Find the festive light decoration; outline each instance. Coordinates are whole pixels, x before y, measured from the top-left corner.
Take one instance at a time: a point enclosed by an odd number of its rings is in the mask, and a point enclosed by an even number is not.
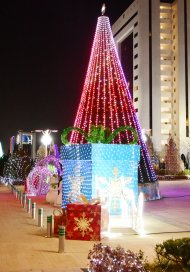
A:
[[[27,194],[30,195],[42,195],[47,194],[50,188],[50,178],[54,177],[53,176],[53,175],[60,176],[62,175],[61,165],[60,165],[59,161],[60,160],[55,157],[50,155],[39,161],[29,174],[26,179],[27,189]]]
[[[75,217],[74,219],[76,224],[76,228],[75,226],[74,231],[81,231],[82,233],[83,238],[85,234],[85,232],[86,230],[90,232],[93,232],[93,230],[91,226],[90,225],[90,224],[93,220],[93,218],[86,218],[86,216],[84,212],[82,214],[82,218],[79,218],[81,219]]]
[[[79,202],[79,197],[81,194],[85,195],[89,202],[93,198],[99,198],[101,202],[107,205],[109,210],[109,215],[121,215],[124,219],[128,218],[128,226],[134,226],[132,215],[135,211],[135,207],[137,207],[138,195],[138,175],[137,171],[140,154],[140,147],[137,145],[125,145],[101,144],[95,143],[97,144],[79,144],[62,146],[60,151],[61,161],[63,168],[63,202],[61,206],[65,208],[68,202]]]
[[[13,183],[22,184],[26,176],[27,176],[31,169],[32,165],[31,159],[27,156],[22,156],[18,153],[14,153],[7,159],[9,160],[5,163],[3,175],[7,178],[9,178],[11,179]]]
[[[66,225],[66,239],[77,240],[91,240],[98,241],[100,240],[101,218],[101,207],[102,206],[98,205],[79,203],[75,203],[71,204],[67,204],[66,220],[67,224]]]
[[[165,148],[166,148],[165,161],[165,168],[166,174],[174,175],[179,173],[183,171],[183,164],[179,154],[179,152],[173,138],[170,136],[168,140],[168,143]]]
[[[54,156],[50,155],[41,160],[35,165],[38,166],[43,166],[47,168],[51,165],[55,167],[56,173],[54,174],[57,174],[61,176],[62,174],[61,166],[58,158]]]
[[[37,166],[33,168],[26,179],[26,184],[27,190],[26,194],[29,195],[35,196],[38,195],[43,195],[47,194],[50,188],[50,182],[49,184],[50,179],[53,175],[53,173],[48,169],[42,166]]]
[[[159,198],[157,178],[153,169],[146,145],[143,141],[140,125],[133,104],[128,85],[125,78],[116,49],[108,17],[104,16],[100,16],[98,20],[88,68],[81,98],[74,124],[74,127],[80,128],[88,134],[93,123],[97,127],[102,124],[105,129],[109,127],[112,133],[121,126],[128,126],[131,128],[135,128],[138,134],[138,143],[141,147],[141,157],[139,165],[138,177],[139,185],[155,183],[153,199]],[[112,143],[130,143],[131,139],[134,139],[134,135],[129,131],[119,132],[117,137],[113,139]],[[76,131],[73,131],[70,136],[70,143],[85,143],[85,137]]]
[[[79,128],[75,127],[71,127],[64,129],[62,133],[61,138],[63,144],[67,144],[69,143],[67,139],[68,134],[72,131],[74,130],[83,135],[86,140],[90,143],[111,143],[114,139],[119,133],[124,131],[127,130],[133,133],[134,140],[131,141],[130,144],[136,144],[138,140],[138,135],[135,129],[128,126],[124,126],[120,127],[117,129],[111,134],[110,130],[109,128],[103,129],[105,128],[101,125],[97,126],[92,125],[88,134],[86,132]]]
[[[121,247],[119,246],[115,248],[113,248],[107,245],[103,245],[102,243],[94,244],[93,249],[89,251],[88,258],[90,261],[88,271],[91,272],[105,271],[118,272],[118,271],[123,272],[141,272],[145,271],[144,265],[145,263],[143,260],[142,252],[136,253],[130,250],[126,250],[126,251]]]

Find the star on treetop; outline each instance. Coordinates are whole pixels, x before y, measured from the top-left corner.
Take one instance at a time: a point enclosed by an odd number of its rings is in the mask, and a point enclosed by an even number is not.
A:
[[[105,14],[106,7],[104,2],[101,9],[102,16],[103,15]]]

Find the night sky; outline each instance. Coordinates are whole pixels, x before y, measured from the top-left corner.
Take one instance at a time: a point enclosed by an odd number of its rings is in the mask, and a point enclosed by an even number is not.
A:
[[[29,131],[37,129],[59,129],[58,139],[60,139],[61,132],[65,128],[73,125],[80,98],[90,56],[91,48],[95,32],[97,21],[103,1],[95,0],[81,0],[69,1],[63,0],[49,1],[20,0],[18,1],[4,1],[0,8],[0,122],[0,141],[2,142],[4,152],[7,152],[10,137],[17,134],[17,130],[22,130]],[[133,1],[131,0],[109,0],[105,2],[107,7],[106,14],[110,19],[112,25]]]

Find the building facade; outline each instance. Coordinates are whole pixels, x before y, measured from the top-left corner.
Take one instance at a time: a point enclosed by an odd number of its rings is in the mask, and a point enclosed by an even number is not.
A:
[[[157,0],[135,0],[113,25],[112,29],[114,37],[125,75],[129,84],[135,107],[141,126],[145,133],[151,135],[155,150],[158,152],[162,151],[170,135],[172,135],[180,150],[180,152],[186,154],[190,148],[189,132],[190,104],[190,0],[177,0],[168,2]]]

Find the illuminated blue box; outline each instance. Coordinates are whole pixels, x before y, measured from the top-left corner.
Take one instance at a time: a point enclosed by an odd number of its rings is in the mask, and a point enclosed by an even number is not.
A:
[[[93,198],[99,197],[109,203],[110,214],[121,214],[122,212],[121,208],[122,204],[121,202],[125,202],[130,196],[133,191],[135,204],[137,203],[138,193],[138,164],[140,157],[140,147],[137,145],[111,144],[75,144],[70,145],[62,146],[60,153],[63,170],[63,207],[65,207],[68,201],[77,202],[79,195],[84,194],[89,201]]]

